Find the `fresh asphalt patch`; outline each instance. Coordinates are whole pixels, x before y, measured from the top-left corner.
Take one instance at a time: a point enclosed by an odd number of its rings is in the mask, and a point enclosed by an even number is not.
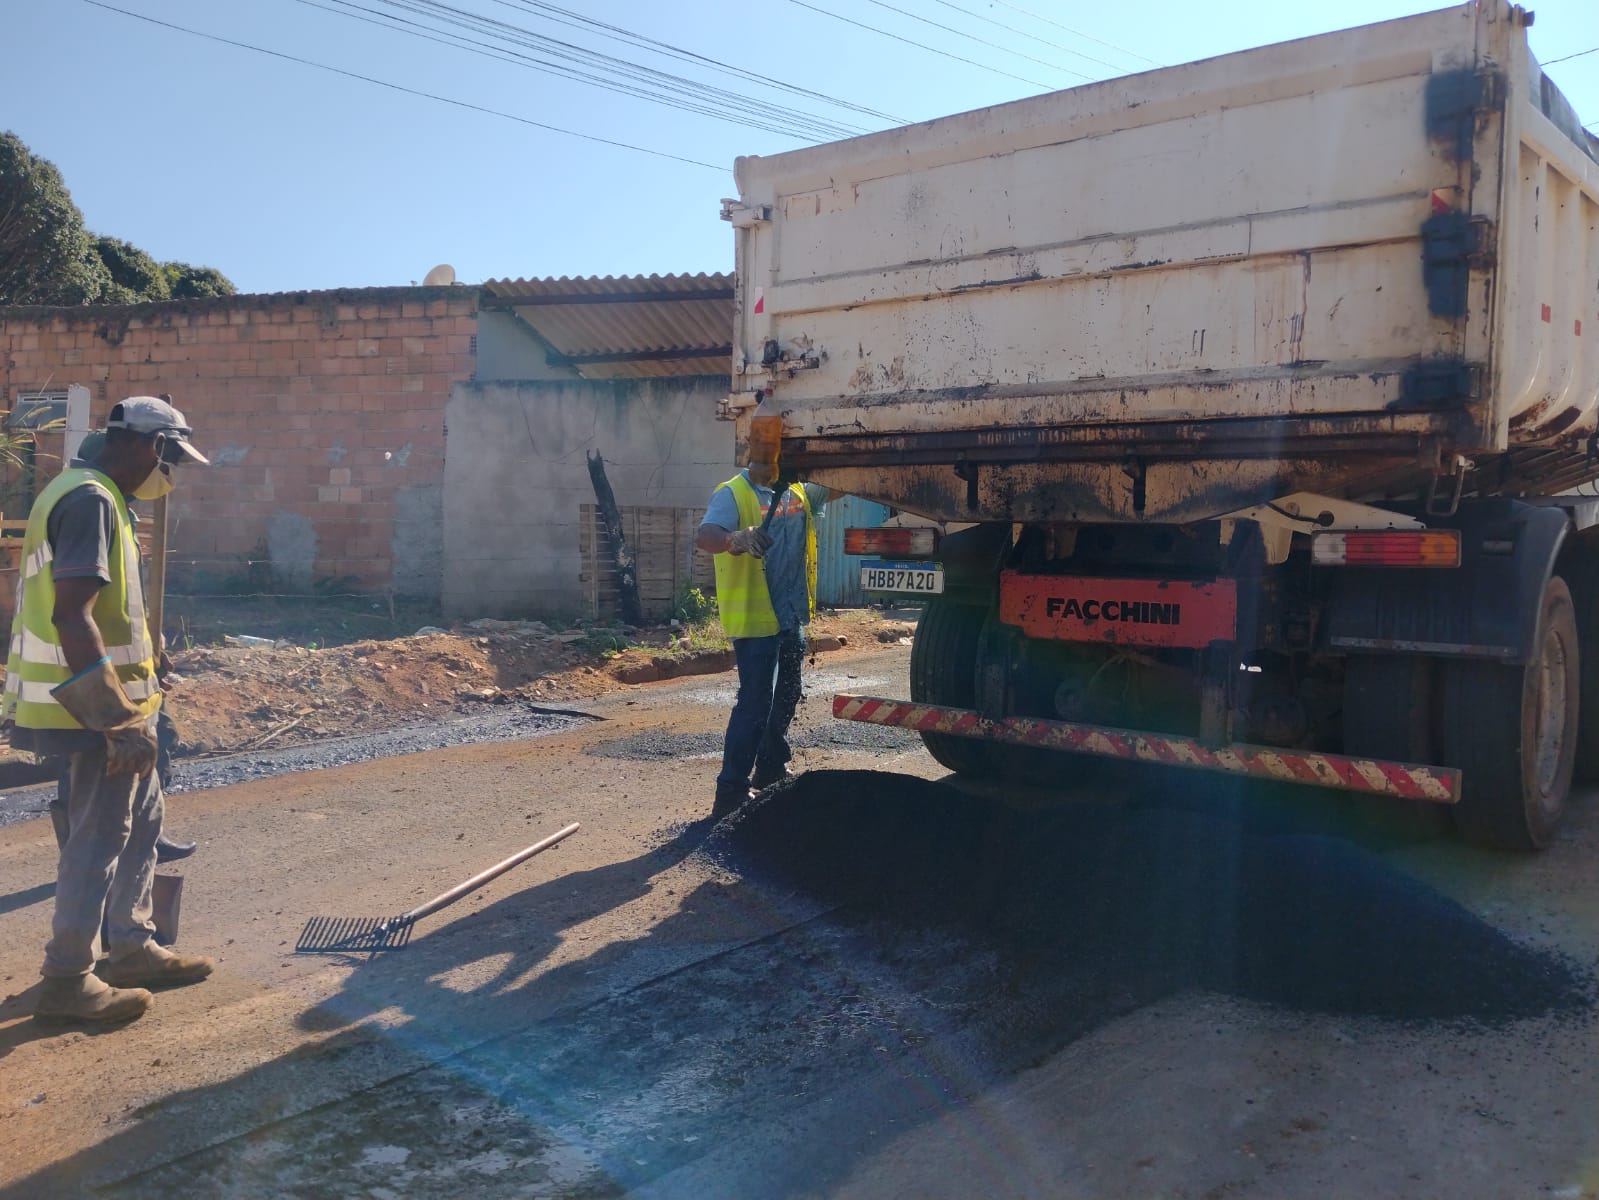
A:
[[[913,731],[897,727],[850,721],[836,720],[811,728],[801,730],[791,737],[791,744],[799,748],[871,750],[897,753],[922,747],[921,735]]]
[[[720,733],[680,733],[663,726],[619,738],[602,741],[586,747],[584,753],[598,757],[639,761],[668,761],[722,754],[723,738]]]

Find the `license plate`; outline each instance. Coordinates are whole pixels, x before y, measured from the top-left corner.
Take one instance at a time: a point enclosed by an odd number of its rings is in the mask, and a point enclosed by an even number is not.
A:
[[[866,591],[930,595],[941,594],[944,589],[944,577],[942,565],[936,563],[871,561],[862,563],[860,569],[861,588]]]

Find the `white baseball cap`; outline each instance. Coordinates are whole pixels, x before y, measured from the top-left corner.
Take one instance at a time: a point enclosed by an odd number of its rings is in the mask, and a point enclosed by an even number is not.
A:
[[[162,435],[178,452],[178,457],[169,461],[210,465],[210,461],[189,440],[193,430],[187,423],[182,413],[172,405],[167,397],[133,396],[125,399],[113,406],[107,422],[107,429],[118,428],[149,436]]]

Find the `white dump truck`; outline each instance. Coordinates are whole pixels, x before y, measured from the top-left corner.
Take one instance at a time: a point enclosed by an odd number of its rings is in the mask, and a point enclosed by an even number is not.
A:
[[[1528,52],[1529,13],[1499,0],[1478,3],[1127,77],[776,156],[738,159],[738,199],[723,203],[736,234],[737,312],[728,418],[780,414],[783,472],[877,501],[930,523],[850,533],[873,587],[924,596],[908,697],[836,696],[836,715],[916,728],[940,763],[966,775],[1070,777],[1061,753],[1130,758],[1448,804],[1463,835],[1494,847],[1538,848],[1554,834],[1575,776],[1599,779],[1599,501],[1583,494],[1599,477],[1599,148]]]

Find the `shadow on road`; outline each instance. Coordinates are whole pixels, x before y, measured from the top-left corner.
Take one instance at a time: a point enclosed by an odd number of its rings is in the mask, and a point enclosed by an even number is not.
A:
[[[672,837],[635,858],[585,871],[561,873],[558,853],[548,854],[526,870],[538,870],[541,866],[554,877],[514,893],[488,907],[458,916],[444,925],[423,926],[405,950],[350,956],[354,968],[337,995],[300,1015],[299,1024],[309,1032],[348,1026],[396,1005],[414,1018],[424,1017],[449,1038],[480,1037],[498,1024],[493,1013],[474,1018],[478,1001],[487,1001],[494,1010],[506,1010],[505,995],[516,988],[562,944],[564,931],[621,908],[651,891],[654,879],[696,851],[712,823],[704,820],[681,827]],[[551,993],[551,1005],[506,1014],[514,1024],[524,1024],[559,1003]],[[609,947],[586,960],[590,971],[606,966],[613,956]],[[451,970],[466,968],[461,978],[450,977]]]
[[[0,896],[0,915],[6,914],[54,898],[55,885],[53,881]]]
[[[1382,837],[1353,841],[1295,813],[1292,796],[1244,792],[1231,782],[1145,776],[1129,801],[1018,812],[937,783],[880,773],[817,771],[768,793],[716,827],[700,821],[639,858],[548,880],[358,966],[337,996],[302,1015],[304,1029],[342,1033],[230,1081],[160,1100],[140,1113],[135,1127],[0,1193],[9,1199],[94,1187],[111,1196],[341,1194],[659,1196],[824,1194],[894,1133],[948,1113],[1112,1018],[1185,990],[1200,989],[1294,1010],[1403,1022],[1455,1022],[1465,1031],[1589,1007],[1593,981],[1561,957],[1520,944],[1374,852]],[[684,888],[669,916],[579,959],[547,966],[565,932],[650,892],[692,853],[721,870]],[[250,1131],[209,1147],[203,1129]],[[377,1013],[401,1018],[392,1030],[362,1023]]]

